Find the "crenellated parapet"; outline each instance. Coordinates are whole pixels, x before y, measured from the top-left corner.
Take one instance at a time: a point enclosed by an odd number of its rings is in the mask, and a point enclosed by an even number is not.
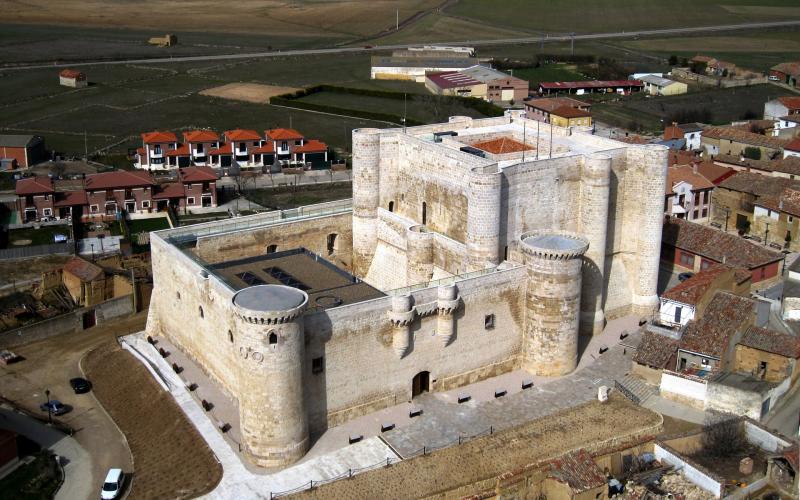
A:
[[[521,249],[524,255],[551,260],[568,260],[577,258],[583,256],[589,247],[589,242],[583,237],[570,232],[564,231],[543,230],[525,233],[521,237],[522,242]]]
[[[400,358],[404,357],[409,351],[411,342],[411,326],[416,319],[433,315],[437,315],[437,336],[445,346],[449,344],[454,333],[455,321],[454,315],[461,305],[462,301],[454,284],[440,286],[437,290],[437,301],[420,304],[414,304],[412,295],[402,295],[393,297],[391,310],[387,312],[387,316],[392,326],[393,331],[392,338],[392,347]]]

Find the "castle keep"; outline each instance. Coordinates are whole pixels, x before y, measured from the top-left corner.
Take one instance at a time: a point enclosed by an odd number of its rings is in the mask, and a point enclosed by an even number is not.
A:
[[[222,389],[238,402],[243,450],[254,463],[270,468],[288,465],[303,457],[315,435],[350,419],[409,400],[421,392],[447,390],[516,369],[547,376],[567,375],[578,365],[578,336],[601,332],[607,319],[628,314],[651,315],[658,306],[656,291],[668,149],[661,146],[632,146],[591,135],[590,131],[560,128],[510,115],[480,120],[455,116],[447,123],[403,129],[362,129],[353,131],[353,199],[162,231],[151,234],[154,286],[147,326],[148,335],[165,337],[191,357]]]

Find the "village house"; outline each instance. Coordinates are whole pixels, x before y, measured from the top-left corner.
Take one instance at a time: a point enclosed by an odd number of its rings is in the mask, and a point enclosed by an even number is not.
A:
[[[85,180],[84,184],[89,210],[85,213],[90,217],[115,218],[124,211],[130,214],[149,212],[152,206],[153,189],[156,184],[151,175],[145,172],[114,171],[110,172],[88,175]]]
[[[785,158],[770,160],[755,160],[747,158],[742,155],[737,156],[729,155],[718,155],[713,159],[713,163],[718,166],[726,168],[735,172],[747,172],[774,177],[780,177],[790,179],[800,179],[800,158],[790,156]]]
[[[471,97],[486,99],[488,91],[488,85],[484,82],[477,80],[458,71],[451,71],[449,72],[438,72],[426,74],[425,81],[426,88],[432,93],[438,95],[450,96]]]
[[[541,82],[538,91],[539,95],[547,95],[563,93],[581,95],[594,92],[605,93],[629,94],[643,90],[644,86],[643,82],[639,80],[619,80],[605,81],[593,80],[591,81],[555,82]]]
[[[800,97],[796,96],[792,97],[787,97],[785,96],[767,101],[764,106],[764,114],[763,118],[769,120],[778,120],[784,117],[791,117],[796,115],[800,115]]]
[[[797,361],[800,356],[800,338],[795,336],[758,327],[752,326],[745,333],[735,348],[735,363],[737,371],[750,374],[754,378],[778,383],[790,376],[793,383],[798,377]]]
[[[673,215],[679,218],[699,222],[707,221],[711,212],[711,201],[714,184],[698,172],[698,161],[690,165],[673,165],[668,168],[665,198],[665,215]]]
[[[789,139],[796,137],[800,132],[800,128],[798,128],[798,124],[800,124],[800,114],[795,114],[793,115],[784,116],[775,120],[773,124],[772,135],[776,137],[788,138]]]
[[[659,324],[669,327],[684,327],[689,321],[701,316],[707,305],[717,291],[729,291],[739,295],[746,295],[750,291],[751,275],[748,271],[721,264],[714,264],[664,292],[660,297],[659,318]]]
[[[141,134],[143,146],[137,149],[135,167],[138,168],[152,170],[161,170],[169,168],[169,164],[167,163],[168,153],[177,149],[178,145],[177,136],[171,132],[166,132],[154,131]]]
[[[44,219],[48,219],[54,215],[54,205],[55,191],[52,179],[43,176],[41,177],[34,177],[24,178],[17,181],[15,188],[18,221],[22,223],[39,221]]]
[[[784,255],[754,242],[709,226],[698,224],[674,217],[665,217],[663,228],[661,257],[662,261],[671,262],[676,269],[696,273],[709,268],[716,263],[721,263],[746,270],[751,273],[752,284],[770,283],[780,276]]]
[[[784,148],[784,158],[796,157],[800,157],[800,137],[797,137],[787,144]]]
[[[529,89],[529,82],[485,66],[475,65],[468,68],[462,69],[456,71],[427,73],[425,77],[426,88],[431,92],[438,95],[445,95],[481,98],[493,102],[519,102],[528,97]]]
[[[552,98],[544,98],[532,99],[524,103],[527,118],[546,123],[551,123],[551,113],[564,108],[573,108],[585,112],[591,117],[591,104],[567,97],[556,97]],[[560,116],[564,116],[562,112]]]
[[[6,171],[18,169],[25,169],[42,161],[47,158],[47,153],[45,149],[45,143],[43,137],[32,135],[10,135],[4,134],[0,136],[0,171]]]
[[[688,90],[688,86],[684,83],[653,75],[645,75],[638,79],[644,83],[644,91],[651,95],[662,96],[685,94]]]
[[[773,159],[781,155],[784,147],[788,141],[775,137],[767,136],[751,132],[738,127],[707,127],[702,132],[702,147],[708,155],[716,156],[721,154],[738,156],[744,154],[748,148],[758,149],[760,159]]]
[[[797,87],[800,83],[800,62],[788,62],[784,63],[781,63],[772,67],[769,73],[771,80],[775,80],[793,87]]]
[[[85,73],[77,70],[69,69],[64,69],[59,74],[59,85],[75,88],[82,88],[87,87],[88,83]]]
[[[673,122],[671,126],[665,128],[663,136],[664,140],[676,140],[683,139],[685,142],[683,149],[690,151],[695,151],[701,149],[701,133],[703,128],[700,124],[696,123],[678,124]]]

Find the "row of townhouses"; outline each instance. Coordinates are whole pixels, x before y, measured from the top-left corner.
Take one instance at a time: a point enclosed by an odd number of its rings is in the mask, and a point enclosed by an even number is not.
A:
[[[137,215],[166,210],[170,206],[177,210],[217,207],[216,183],[217,175],[210,167],[189,167],[178,169],[177,182],[157,183],[149,173],[140,171],[118,171],[87,175],[81,189],[70,189],[67,182],[56,181],[46,176],[24,178],[17,181],[15,189],[18,221],[22,223],[79,217],[83,219],[96,219],[119,218],[122,214]]]
[[[211,130],[199,130],[184,132],[182,143],[173,132],[154,131],[141,134],[143,145],[136,152],[135,168],[153,170],[167,170],[189,166],[228,167],[234,166],[245,167],[285,166],[303,164],[304,167],[321,168],[328,166],[328,146],[321,141],[305,138],[298,130],[283,128],[266,130],[262,136],[254,130],[240,129],[225,131],[222,136]]]

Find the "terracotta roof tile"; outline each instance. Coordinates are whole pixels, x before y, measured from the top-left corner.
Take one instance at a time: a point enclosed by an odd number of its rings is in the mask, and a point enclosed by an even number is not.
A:
[[[563,106],[576,108],[583,107],[588,107],[592,106],[588,103],[567,97],[555,97],[553,98],[541,98],[535,99],[525,102],[525,106],[550,112]]]
[[[758,134],[735,127],[710,127],[703,130],[702,135],[704,137],[715,139],[721,139],[748,145],[764,147],[778,150],[783,148],[787,144],[787,140],[775,137]]]
[[[550,114],[565,118],[571,118],[590,117],[592,116],[590,112],[576,108],[568,106],[560,106],[552,111]]]
[[[195,130],[193,131],[188,131],[183,133],[183,137],[185,142],[190,143],[196,143],[219,142],[219,136],[216,132],[208,130]]]
[[[196,167],[192,167],[180,168],[178,174],[182,183],[192,182],[217,181],[217,174],[212,168],[203,166],[198,166]]]
[[[15,189],[15,193],[18,195],[28,195],[52,193],[55,191],[52,179],[45,176],[34,176],[36,177],[31,177],[20,179],[16,182]]]
[[[234,130],[225,131],[224,134],[228,141],[244,141],[259,140],[263,138],[255,130],[243,129],[236,129]]]
[[[167,151],[165,155],[168,157],[190,156],[190,149],[188,144],[180,144],[177,149]]]
[[[266,137],[273,140],[299,140],[305,138],[301,133],[294,129],[286,128],[277,128],[265,131]]]
[[[602,486],[606,485],[606,478],[602,471],[589,453],[582,449],[576,452],[569,453],[559,458],[552,461],[549,468],[548,478],[552,478],[559,482],[567,484],[574,493],[581,493]]]
[[[745,333],[738,344],[748,347],[790,358],[796,359],[800,358],[800,338],[794,336],[763,328],[751,326]]]
[[[682,182],[686,182],[692,186],[692,191],[694,191],[714,188],[714,184],[698,172],[695,172],[692,166],[685,165],[681,166],[674,165],[667,169],[667,181],[664,194],[669,195],[675,194],[673,190],[676,185]]]
[[[166,132],[155,131],[151,132],[142,133],[141,136],[145,144],[168,143],[173,143],[177,142],[177,136],[171,132]]]
[[[88,175],[85,180],[85,186],[87,190],[108,189],[131,187],[150,186],[155,185],[154,179],[148,172],[142,171],[115,171],[113,172],[108,172]]]
[[[69,273],[78,278],[83,282],[90,282],[95,280],[104,275],[103,269],[96,265],[80,257],[74,256],[63,267],[63,271]]]
[[[321,141],[315,140],[309,140],[305,141],[303,145],[295,148],[294,151],[298,153],[307,153],[322,152],[327,151],[327,145]]]
[[[534,148],[508,137],[503,137],[495,139],[471,144],[471,146],[493,154],[503,154],[533,150]]]
[[[185,190],[183,184],[178,182],[168,183],[161,184],[154,189],[153,199],[157,200],[161,199],[178,198],[185,196]]]
[[[660,369],[666,368],[671,357],[674,355],[678,348],[679,341],[663,335],[646,330],[643,334],[642,338],[633,357],[633,361],[653,368]]]
[[[665,217],[662,238],[663,243],[707,258],[719,263],[723,262],[731,266],[751,270],[783,259],[784,255],[733,234],[727,233],[709,226],[698,224],[674,217]]]
[[[208,151],[208,155],[228,155],[232,154],[232,143],[223,143],[217,148],[213,148]]]
[[[720,188],[751,194],[757,197],[778,197],[786,188],[800,189],[800,181],[789,179],[790,178],[769,176],[748,172],[739,172],[719,184]]]
[[[667,290],[661,296],[662,298],[689,305],[696,305],[711,288],[715,281],[727,272],[733,272],[733,268],[720,264],[716,264],[700,272]]]
[[[684,139],[684,131],[676,125],[672,125],[665,128],[663,135],[663,139],[665,140]]]
[[[71,69],[63,69],[59,74],[59,76],[67,78],[77,79],[78,78],[85,77],[84,73],[80,71]]]
[[[800,137],[796,137],[798,138],[795,138],[787,144],[786,144],[784,149],[791,151],[798,152],[800,152]]]
[[[783,97],[779,97],[778,100],[780,102],[790,110],[800,110],[800,97],[794,96],[787,96]],[[800,74],[800,63],[793,63],[797,65],[795,69],[796,74]]]
[[[751,326],[754,319],[754,311],[755,302],[751,299],[726,292],[717,292],[706,308],[700,320],[690,321],[681,339],[679,347],[684,350],[707,355],[720,359],[726,351],[731,338],[738,333],[742,333]]]
[[[732,168],[719,165],[709,161],[703,161],[698,164],[698,173],[699,173],[716,185],[718,185],[726,179],[736,174],[736,170]]]
[[[270,154],[275,152],[274,147],[274,143],[271,141],[267,141],[264,145],[251,149],[250,152],[252,154]]]
[[[60,192],[56,194],[56,199],[54,203],[55,208],[56,207],[79,206],[88,205],[88,199],[85,190],[77,190],[75,191],[70,191]]]

